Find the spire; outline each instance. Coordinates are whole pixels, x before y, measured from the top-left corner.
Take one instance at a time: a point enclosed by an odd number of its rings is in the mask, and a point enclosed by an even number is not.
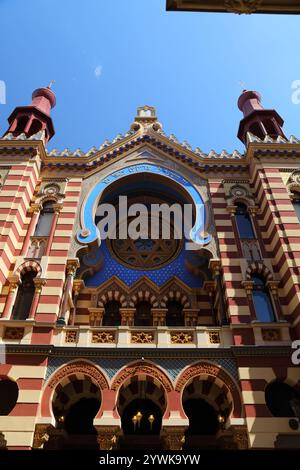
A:
[[[241,120],[238,132],[239,139],[244,143],[246,143],[247,136],[247,132],[249,132],[263,140],[268,135],[274,139],[280,136],[285,138],[282,128],[284,121],[275,110],[264,109],[261,103],[261,95],[255,91],[244,90],[238,100],[238,107],[243,112],[244,118]]]
[[[52,120],[50,116],[51,109],[56,105],[56,97],[50,87],[52,83],[50,82],[49,86],[37,89],[32,94],[32,103],[28,106],[17,107],[8,118],[9,128],[5,134],[11,133],[16,137],[21,134],[25,134],[28,138],[41,131],[45,131],[45,144],[52,138],[55,133]]]

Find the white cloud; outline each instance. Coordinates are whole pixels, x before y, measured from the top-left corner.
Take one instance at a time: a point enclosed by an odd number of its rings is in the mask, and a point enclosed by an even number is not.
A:
[[[95,68],[94,73],[95,76],[98,80],[102,74],[102,67],[103,66],[99,65]]]

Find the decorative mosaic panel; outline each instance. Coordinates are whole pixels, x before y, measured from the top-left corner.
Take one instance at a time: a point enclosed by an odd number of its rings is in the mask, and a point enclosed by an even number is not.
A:
[[[238,379],[238,374],[236,364],[234,359],[229,357],[227,358],[218,358],[213,353],[205,356],[200,355],[180,358],[180,352],[177,359],[175,352],[174,354],[174,358],[154,358],[148,355],[145,358],[165,369],[173,381],[186,366],[197,361],[207,360],[226,369],[237,381]],[[139,360],[144,353],[139,355],[138,351],[136,357],[128,356],[126,357],[123,352],[123,357],[104,357],[100,358],[92,357],[87,357],[87,359],[93,362],[103,369],[103,370],[110,379],[123,367],[134,360]],[[77,359],[79,357],[74,355],[75,356],[63,357],[54,357],[49,359],[46,377],[47,378],[58,368],[70,361]]]

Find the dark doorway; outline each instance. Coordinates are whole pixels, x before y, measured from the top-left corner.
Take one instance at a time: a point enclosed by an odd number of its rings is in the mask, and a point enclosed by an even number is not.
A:
[[[80,449],[99,450],[99,445],[97,441],[97,432],[93,425],[93,421],[100,407],[100,400],[93,398],[83,398],[71,406],[66,416],[63,427],[69,436],[64,440],[63,449]]]
[[[160,409],[152,400],[146,399],[135,399],[127,405],[123,412],[121,422],[122,420],[122,427],[124,434],[135,435],[159,435],[160,433],[162,421],[162,414]]]
[[[184,410],[189,420],[189,426],[185,434],[185,440],[184,449],[216,449],[219,447],[216,439],[216,435],[219,429],[219,424],[217,414],[214,408],[204,400],[199,398],[200,399],[188,399],[184,404]]]
[[[151,305],[149,302],[143,301],[141,302],[140,302],[136,305],[136,309],[135,322],[134,321],[135,326],[151,326],[152,322],[151,313]]]

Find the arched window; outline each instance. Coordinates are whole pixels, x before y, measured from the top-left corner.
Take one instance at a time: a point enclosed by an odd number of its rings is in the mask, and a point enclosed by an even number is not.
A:
[[[253,228],[250,216],[246,205],[242,203],[237,203],[236,208],[237,206],[235,217],[238,229],[240,239],[253,239],[255,238],[255,234]]]
[[[139,302],[136,306],[135,325],[138,326],[151,326],[152,322],[151,313],[151,305],[149,302],[143,301]]]
[[[299,223],[300,221],[300,193],[296,192],[293,192],[293,197],[292,201],[294,209],[298,218]]]
[[[24,320],[28,318],[35,291],[34,279],[37,273],[33,271],[25,273],[21,278],[21,284],[18,289],[15,303],[12,314],[12,318],[15,320]]]
[[[265,392],[265,396],[266,404],[269,410],[274,417],[300,417],[300,396],[296,389],[283,382],[276,381],[267,385]]]
[[[119,302],[115,301],[110,301],[106,303],[105,308],[103,319],[103,323],[102,321],[103,326],[119,326],[121,323],[120,306]]]
[[[27,116],[22,116],[18,119],[16,129],[15,128],[15,133],[23,133],[25,130],[27,124],[29,120],[29,117]]]
[[[29,130],[28,135],[31,136],[39,132],[42,128],[42,123],[38,119],[34,119],[32,122],[32,123]]]
[[[37,236],[49,236],[52,224],[54,213],[54,201],[48,201],[43,204],[43,205],[39,218],[35,231],[34,235]]]
[[[260,275],[252,275],[253,287],[253,291],[252,295],[257,319],[262,322],[272,322],[276,321],[273,307],[269,292],[266,286],[265,281]]]
[[[169,326],[180,326],[184,325],[182,312],[183,308],[181,304],[178,302],[174,301],[170,301],[167,305],[166,321],[166,325]]]

